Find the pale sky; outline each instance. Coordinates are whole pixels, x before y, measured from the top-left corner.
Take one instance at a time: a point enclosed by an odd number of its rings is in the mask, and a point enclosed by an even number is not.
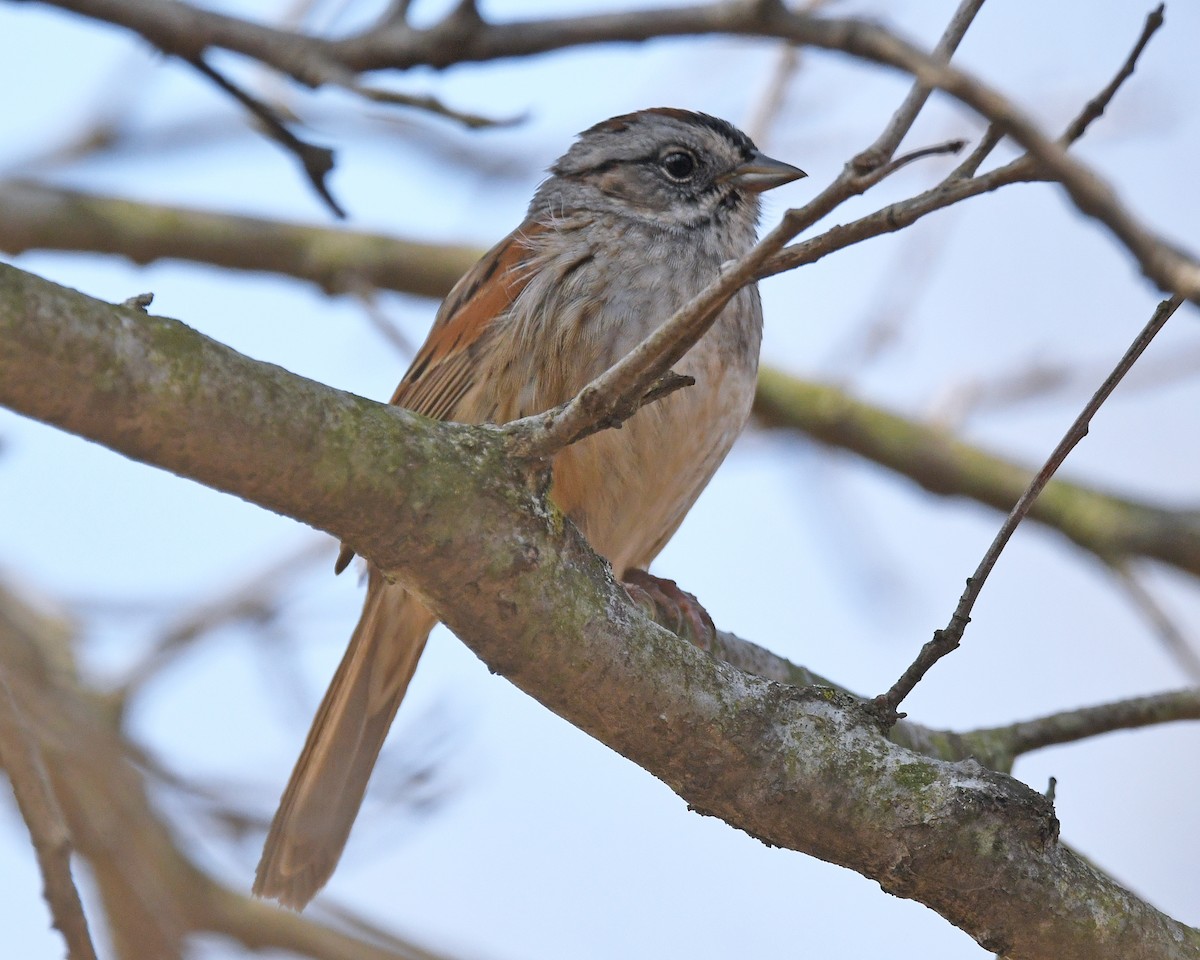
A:
[[[438,750],[442,805],[421,817],[373,792],[326,895],[434,948],[481,960],[800,956],[959,960],[990,955],[925,907],[883,894],[873,881],[797,853],[769,848],[716,820],[699,817],[660,783],[492,675],[449,633],[436,632],[385,752],[402,769],[405,746]],[[980,408],[961,424],[966,437],[1024,462],[1041,461],[1153,310],[1158,297],[1105,232],[1070,209],[1054,186],[1011,187],[765,284],[765,362],[846,386],[913,416],[950,416],[969,390],[1044,363],[1079,371],[1078,386],[1024,404]],[[886,689],[949,612],[1001,520],[980,506],[934,498],[876,467],[803,441],[752,432],[739,444],[654,568],[699,595],[718,624],[866,694]],[[356,228],[487,246],[518,223],[542,172],[579,130],[607,116],[657,104],[694,108],[749,124],[779,54],[767,43],[711,39],[585,50],[527,61],[414,72],[396,84],[491,116],[529,114],[517,127],[482,134],[376,107],[372,140],[350,118],[363,111],[345,95],[295,96],[312,138],[340,150],[332,185]],[[151,644],[173,613],[229,590],[315,535],[296,524],[0,410],[0,575],[86,616],[86,659],[100,677],[115,676]],[[104,101],[120,103],[141,133],[124,152],[44,173],[50,181],[122,196],[328,224],[328,216],[275,145],[244,133],[154,148],[154,132],[181,121],[236,120],[235,109],[181,65],[154,57],[128,35],[33,4],[0,4],[0,73],[12,95],[0,115],[0,176],[82,127]],[[1106,570],[1056,535],[1029,525],[1018,532],[983,594],[962,649],[937,666],[905,706],[920,723],[966,729],[1182,686],[1187,681]],[[134,734],[181,774],[239,787],[242,803],[270,813],[359,610],[355,576],[332,577],[333,550],[286,589],[287,609],[269,639],[229,627],[171,667],[145,693],[132,720]],[[1054,775],[1063,838],[1177,920],[1200,924],[1200,726],[1178,724],[1045,751],[1021,759],[1014,774],[1040,791]],[[177,318],[249,355],[363,395],[386,400],[406,365],[349,298],[329,299],[296,282],[170,262],[143,267],[95,256],[31,253],[8,260],[27,270],[110,301],[153,290],[155,312]],[[1141,216],[1188,246],[1200,221],[1197,7],[1177,2],[1127,88],[1079,147]],[[1148,7],[1115,1],[992,2],[964,41],[960,57],[1056,131],[1106,83],[1135,40]],[[1168,361],[1200,351],[1196,313],[1185,307],[1168,326],[1131,382],[1104,409],[1064,472],[1099,487],[1182,505],[1196,503],[1200,461],[1194,454],[1200,376],[1167,379]],[[764,227],[788,204],[801,205],[876,136],[907,87],[901,79],[842,57],[807,52],[762,147],[811,175],[769,196]],[[0,923],[8,956],[58,957],[26,836],[11,804],[0,804]],[[248,890],[261,837],[232,851],[182,798],[164,795],[163,806],[219,875]],[[867,12],[931,46],[954,2],[831,3],[833,13]],[[1194,643],[1200,643],[1200,589],[1178,574],[1148,567],[1145,581]],[[917,165],[833,216],[840,222],[933,184],[950,160]],[[981,130],[964,110],[935,102],[906,143],[913,147]],[[418,343],[436,304],[384,295],[381,309]],[[894,310],[895,336],[878,356],[862,359],[862,336]],[[497,19],[565,10],[562,3],[485,3]],[[284,5],[228,2],[228,10],[261,17]],[[196,956],[238,957],[230,945],[212,940]]]

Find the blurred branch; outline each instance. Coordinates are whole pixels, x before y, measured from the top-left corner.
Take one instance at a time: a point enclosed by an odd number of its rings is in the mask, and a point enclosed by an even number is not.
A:
[[[824,444],[853,452],[912,480],[929,492],[942,496],[964,496],[1003,512],[1010,511],[1035,471],[964,442],[942,428],[905,418],[854,398],[835,387],[804,381],[768,368],[761,368],[754,410],[757,422],[769,428],[797,430]],[[1059,532],[1106,562],[1132,557],[1151,557],[1200,578],[1200,510],[1170,509],[1101,492],[1068,480],[1052,479],[1030,510],[1030,518]]]
[[[1055,360],[1031,358],[1014,369],[948,384],[930,405],[929,418],[949,430],[982,413],[993,413],[1021,405],[1079,392],[1102,376],[1106,369],[1092,357]],[[1136,390],[1160,390],[1175,383],[1194,378],[1200,371],[1200,345],[1178,349],[1165,356],[1160,355],[1144,358],[1128,377],[1123,388],[1125,395]]]
[[[334,166],[334,150],[304,141],[295,135],[281,116],[271,107],[246,91],[208,63],[201,53],[185,58],[195,69],[236,101],[256,119],[267,136],[293,155],[302,167],[311,186],[332,213],[341,220],[347,215],[331,193],[327,179]]]
[[[770,842],[844,865],[938,911],[991,949],[1022,957],[1067,960],[1111,956],[1200,958],[1200,933],[1163,915],[1058,843],[1058,824],[1047,798],[970,760],[953,764],[916,754],[884,739],[856,701],[828,688],[795,688],[744,674],[676,638],[643,616],[575,529],[543,501],[544,487],[508,455],[504,429],[437,422],[326,387],[238,354],[174,321],[108,305],[0,265],[0,404],[336,534],[384,570],[411,585],[449,627],[489,665],[562,717],[655,774],[694,807]],[[154,852],[131,849],[149,826],[141,818],[103,833],[123,840],[119,867],[154,863]],[[54,730],[66,713],[44,695],[32,726]],[[189,911],[212,910],[217,895],[207,890],[181,901]],[[123,801],[107,793],[83,806],[100,812]],[[180,889],[158,872],[149,885],[150,894]],[[154,923],[165,923],[181,908],[154,907]],[[277,464],[302,462],[307,469],[281,472]],[[64,801],[72,832],[81,836]]]
[[[112,695],[114,702],[123,706],[148,683],[207,633],[226,625],[247,621],[261,626],[278,616],[283,603],[282,594],[295,578],[322,557],[333,559],[332,545],[326,537],[315,537],[274,560],[258,572],[240,577],[234,588],[181,614],[164,629],[158,643],[128,671],[120,686]]]
[[[1200,656],[1179,627],[1171,618],[1128,562],[1118,560],[1110,563],[1112,573],[1133,603],[1147,620],[1158,637],[1164,650],[1193,683],[1200,684]]]
[[[389,934],[384,938],[361,938],[237,894],[201,870],[182,850],[149,797],[142,775],[130,760],[129,748],[113,725],[106,699],[52,664],[57,640],[15,595],[0,586],[0,675],[6,679],[46,762],[46,770],[80,854],[87,859],[105,909],[116,955],[124,960],[182,960],[188,935],[202,931],[227,937],[252,950],[278,949],[319,960],[437,960],[442,957]],[[13,728],[0,722],[0,734]]]
[[[859,311],[860,319],[841,335],[828,356],[820,365],[830,379],[841,385],[847,385],[872,363],[877,361],[900,340],[906,327],[912,324],[919,300],[928,292],[948,246],[954,216],[947,215],[925,225],[921,230],[912,230],[890,259],[885,273],[873,283],[872,297]]]
[[[798,71],[800,64],[800,51],[795,46],[786,45],[779,48],[777,60],[767,85],[760,96],[758,102],[745,125],[746,132],[760,148],[767,151],[770,139],[770,132],[783,108],[788,86]]]
[[[481,254],[474,247],[418,243],[387,236],[360,233],[104,197],[22,181],[0,182],[0,249],[13,255],[30,249],[75,250],[119,255],[139,264],[164,259],[183,259],[239,270],[272,272],[311,281],[330,294],[358,290],[363,283],[429,297],[442,297]]]
[[[379,302],[378,289],[365,281],[354,284],[352,292],[361,306],[365,316],[376,331],[405,363],[410,362],[416,353],[417,347],[399,328],[387,314]]]
[[[729,0],[687,7],[501,23],[487,23],[473,4],[461,4],[435,25],[420,30],[390,13],[367,31],[334,41],[270,27],[170,0],[42,0],[52,5],[131,29],[165,52],[191,60],[216,46],[270,65],[305,86],[352,83],[358,73],[423,65],[443,68],[451,64],[535,55],[582,45],[640,41],[661,37],[721,34],[767,37],[844,53],[912,74],[919,88],[940,89],[990,121],[989,142],[1004,134],[1025,148],[1023,178],[1058,181],[1080,212],[1102,223],[1138,262],[1144,274],[1161,289],[1190,299],[1200,299],[1200,263],[1130,212],[1103,178],[1067,153],[1063,140],[1046,136],[1029,116],[992,88],[934,55],[927,54],[874,23],[852,19],[827,18],[772,2],[746,3]],[[1161,8],[1152,14],[1148,26],[1111,90],[1115,91],[1161,18]],[[782,252],[769,272],[788,268],[789,251]],[[958,14],[969,22],[971,5],[967,3]],[[903,135],[903,117],[889,136]]]
[[[50,784],[43,755],[33,733],[25,722],[4,670],[0,668],[0,763],[7,773],[19,809],[29,831],[43,881],[45,898],[55,926],[63,935],[69,960],[95,960],[96,952],[92,942],[85,913],[71,873],[70,862],[72,848],[71,839],[58,801]]]

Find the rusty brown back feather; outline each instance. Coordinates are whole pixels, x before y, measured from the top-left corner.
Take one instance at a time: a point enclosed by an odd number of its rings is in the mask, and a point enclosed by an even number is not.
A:
[[[549,228],[528,220],[493,247],[456,284],[441,306],[428,336],[393,395],[390,403],[436,419],[455,419],[459,399],[473,383],[472,377],[478,367],[470,360],[486,341],[496,319],[506,314],[529,280],[529,272],[523,268],[533,252],[527,239]]]

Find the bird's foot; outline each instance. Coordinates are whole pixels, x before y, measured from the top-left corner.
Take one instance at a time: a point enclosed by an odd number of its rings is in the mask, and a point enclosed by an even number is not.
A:
[[[651,619],[705,651],[711,651],[716,637],[716,630],[713,620],[694,595],[681,589],[675,581],[657,577],[637,568],[625,571],[623,583],[632,600],[644,609]]]

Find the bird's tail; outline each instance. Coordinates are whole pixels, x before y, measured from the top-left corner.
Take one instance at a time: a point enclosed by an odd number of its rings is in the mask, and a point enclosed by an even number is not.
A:
[[[302,909],[330,877],[340,857],[360,807],[371,772],[436,618],[412,595],[372,571],[362,615],[318,711],[268,833],[252,890],[257,896],[271,898],[292,909]]]

